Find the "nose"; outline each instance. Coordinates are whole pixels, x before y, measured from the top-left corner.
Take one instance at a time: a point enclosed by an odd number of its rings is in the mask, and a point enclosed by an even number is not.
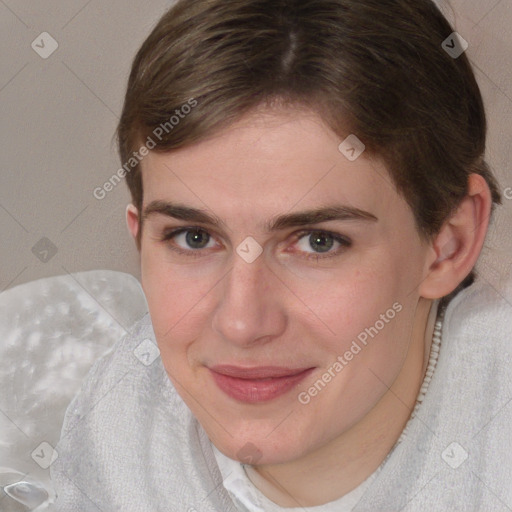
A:
[[[287,320],[282,285],[267,265],[262,254],[255,262],[248,263],[235,253],[232,268],[223,281],[220,291],[221,296],[213,315],[212,326],[213,330],[230,343],[242,346],[249,346],[259,343],[265,343],[280,336],[285,331]]]

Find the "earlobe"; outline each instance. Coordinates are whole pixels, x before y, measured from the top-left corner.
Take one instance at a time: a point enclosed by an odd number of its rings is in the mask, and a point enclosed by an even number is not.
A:
[[[489,221],[492,201],[490,190],[484,178],[476,174],[470,174],[468,181],[468,192],[453,215],[447,219],[431,244],[431,256],[427,264],[426,275],[419,288],[420,295],[426,298],[436,299],[447,295],[457,288],[457,287],[472,270],[480,254],[485,238]]]
[[[128,229],[132,237],[137,241],[137,237],[139,228],[139,217],[137,208],[131,203],[127,205],[126,212],[126,221]]]

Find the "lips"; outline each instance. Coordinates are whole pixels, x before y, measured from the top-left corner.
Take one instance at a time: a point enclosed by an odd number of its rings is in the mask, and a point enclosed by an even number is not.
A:
[[[239,367],[231,365],[217,365],[209,368],[214,381],[223,392],[232,398],[247,403],[254,403],[272,400],[288,392],[312,372],[314,368],[292,368],[272,366],[248,367]]]

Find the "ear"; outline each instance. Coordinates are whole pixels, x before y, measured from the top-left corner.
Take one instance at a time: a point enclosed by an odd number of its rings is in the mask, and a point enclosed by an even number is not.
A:
[[[431,250],[426,267],[426,276],[418,288],[420,296],[432,299],[440,298],[452,292],[472,270],[480,254],[485,238],[489,222],[492,203],[491,192],[484,178],[476,174],[471,174],[468,179],[468,192],[453,215],[445,221],[440,231],[431,243]]]
[[[126,221],[129,232],[136,242],[138,247],[139,216],[138,209],[132,204],[128,204],[126,210]]]

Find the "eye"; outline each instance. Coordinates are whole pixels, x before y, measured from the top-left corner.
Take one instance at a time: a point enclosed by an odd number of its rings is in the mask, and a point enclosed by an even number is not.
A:
[[[345,237],[338,234],[320,230],[302,232],[297,234],[297,241],[296,245],[300,251],[309,255],[305,257],[315,257],[313,258],[329,257],[338,255],[343,249],[351,246],[351,241]]]
[[[305,253],[305,258],[312,258],[317,259],[338,256],[346,248],[350,247],[352,243],[349,239],[339,234],[321,230],[310,230],[300,232],[295,235],[297,241],[294,245],[298,248],[298,252]],[[211,249],[217,246],[215,239],[205,230],[199,227],[183,227],[164,233],[161,239],[162,242],[169,242],[170,249],[177,253],[189,256],[199,256],[204,252],[201,250]]]
[[[171,248],[177,252],[184,253],[196,252],[202,249],[207,249],[215,247],[215,241],[208,232],[203,229],[196,227],[188,227],[184,228],[180,228],[164,234],[162,241],[172,241]]]

